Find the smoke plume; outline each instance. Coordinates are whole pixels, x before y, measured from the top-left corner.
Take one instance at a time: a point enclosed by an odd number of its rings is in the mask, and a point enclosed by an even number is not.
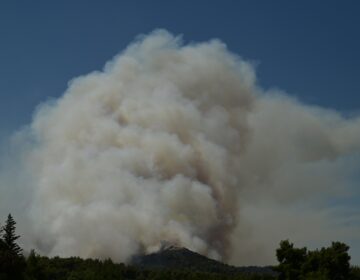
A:
[[[253,66],[227,50],[226,46],[218,40],[197,44],[183,45],[180,38],[163,31],[156,31],[137,40],[105,66],[104,70],[73,79],[64,95],[58,100],[42,104],[37,110],[32,123],[25,133],[32,142],[28,147],[25,159],[32,187],[29,209],[33,238],[32,245],[42,252],[50,255],[112,258],[117,261],[128,261],[135,253],[157,251],[164,242],[173,243],[212,257],[236,263],[265,263],[274,260],[270,253],[282,237],[300,241],[317,240],[316,232],[322,232],[321,238],[352,238],[359,233],[359,227],[342,227],[343,231],[337,231],[334,224],[344,218],[325,202],[327,198],[343,197],[352,192],[351,183],[360,150],[360,118],[345,118],[335,111],[304,105],[283,93],[262,90],[257,84]]]

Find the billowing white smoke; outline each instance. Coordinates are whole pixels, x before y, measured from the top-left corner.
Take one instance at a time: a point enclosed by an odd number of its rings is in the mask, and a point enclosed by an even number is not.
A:
[[[33,209],[39,232],[49,236],[50,254],[110,257],[124,261],[139,250],[153,250],[160,247],[162,241],[171,242],[214,257],[224,256],[227,250],[227,233],[235,226],[237,209],[238,175],[241,167],[240,156],[248,138],[247,117],[254,95],[254,75],[250,66],[227,52],[225,46],[217,41],[194,46],[180,47],[179,40],[164,32],[155,33],[132,45],[122,54],[106,65],[104,72],[91,74],[73,80],[65,95],[52,106],[46,105],[39,110],[32,126],[39,145],[32,158],[36,181],[36,198]]]
[[[307,211],[295,210],[292,220],[296,219],[296,224],[283,217],[298,201],[317,201],[308,207],[313,210],[320,205],[316,197],[337,194],[343,191],[339,187],[348,179],[346,157],[360,150],[360,119],[344,119],[337,112],[302,105],[280,93],[264,93],[257,87],[253,67],[228,51],[225,45],[217,40],[201,44],[182,46],[181,41],[164,31],[157,31],[137,41],[106,65],[104,71],[96,72],[73,80],[63,97],[51,104],[42,105],[36,114],[30,130],[35,137],[36,146],[32,148],[28,160],[31,162],[31,173],[34,180],[34,197],[30,209],[38,248],[51,255],[78,255],[83,257],[110,257],[118,261],[125,261],[140,251],[156,251],[164,241],[180,245],[215,258],[229,259],[232,263],[267,262],[274,257],[267,255],[280,238],[294,238],[299,240],[311,239],[306,228],[328,219],[325,214],[318,218],[294,218],[295,214],[305,216]],[[300,228],[305,239],[291,234]],[[329,222],[322,230],[334,233]],[[338,234],[323,234],[322,237],[338,237]],[[285,227],[292,226],[293,231]]]

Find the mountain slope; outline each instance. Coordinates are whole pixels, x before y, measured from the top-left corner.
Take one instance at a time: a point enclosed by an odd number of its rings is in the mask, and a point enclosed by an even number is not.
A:
[[[152,269],[156,268],[163,269],[191,270],[193,271],[206,272],[231,275],[243,273],[250,274],[265,274],[274,275],[274,271],[267,267],[239,267],[231,266],[209,258],[185,248],[181,248],[173,246],[170,246],[155,253],[135,256],[132,260],[133,265]]]

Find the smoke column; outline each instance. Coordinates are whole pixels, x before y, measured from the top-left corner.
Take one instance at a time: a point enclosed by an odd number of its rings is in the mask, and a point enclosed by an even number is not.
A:
[[[117,261],[128,261],[135,253],[157,251],[163,242],[180,245],[208,256],[236,263],[244,262],[245,256],[252,262],[268,262],[266,242],[279,242],[280,235],[271,232],[272,224],[287,233],[288,220],[284,218],[284,207],[290,209],[300,201],[309,201],[345,192],[343,185],[349,178],[348,155],[358,154],[360,147],[360,118],[345,119],[338,112],[304,105],[280,92],[265,92],[257,86],[253,66],[227,50],[226,46],[218,40],[197,44],[183,45],[180,38],[161,30],[139,38],[104,67],[104,70],[73,79],[64,95],[57,100],[40,106],[28,131],[34,143],[27,154],[28,171],[31,175],[33,188],[30,209],[34,239],[37,249],[50,255],[112,258]],[[310,226],[319,221],[306,216],[306,211],[296,210],[304,220],[298,219],[298,224]],[[329,217],[322,211],[319,220],[326,221]],[[308,209],[314,209],[318,199]],[[332,225],[330,221],[323,229]],[[309,237],[304,228],[303,235]],[[262,236],[265,230],[269,236]]]
[[[32,126],[39,145],[33,156],[37,182],[36,199],[33,210],[41,233],[47,233],[50,239],[50,254],[110,257],[119,260],[125,260],[139,250],[149,251],[158,248],[163,240],[218,258],[227,254],[228,232],[236,225],[238,173],[241,166],[239,158],[248,136],[246,117],[252,103],[254,88],[254,76],[250,66],[227,52],[225,46],[218,41],[192,46],[180,47],[179,39],[164,32],[156,32],[133,44],[123,53],[107,64],[103,72],[90,74],[73,80],[64,96],[51,106],[44,106],[39,111]]]

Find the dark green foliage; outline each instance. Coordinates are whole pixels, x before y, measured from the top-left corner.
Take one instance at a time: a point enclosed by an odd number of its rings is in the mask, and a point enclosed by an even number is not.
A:
[[[202,272],[194,270],[188,270],[184,269],[180,270],[172,269],[148,269],[132,266],[128,266],[123,264],[113,263],[110,259],[102,261],[91,259],[83,259],[75,257],[69,258],[58,258],[60,257],[51,258],[40,256],[32,252],[27,259],[26,280],[43,280],[47,279],[58,280],[121,280],[125,279],[142,280],[167,280],[173,279],[196,280],[201,280],[205,279],[212,280],[218,279],[231,280],[265,280],[276,279],[270,276],[252,275],[244,275],[240,273],[235,275],[229,275],[216,273]]]
[[[276,250],[276,255],[279,262],[279,266],[278,266],[277,270],[281,273],[279,277],[280,280],[285,279],[299,279],[301,272],[302,266],[305,261],[307,257],[307,252],[306,248],[299,249],[294,247],[292,243],[287,240],[280,242],[280,248]]]
[[[11,215],[12,214],[9,214],[4,227],[2,229],[2,239],[5,244],[9,250],[20,256],[22,251],[22,250],[16,242],[16,241],[21,236],[16,235],[15,232],[16,226],[15,228],[16,223]]]
[[[322,248],[319,250],[309,251],[305,248],[294,248],[293,244],[286,240],[287,241],[281,241],[279,250],[277,249],[276,253],[279,263],[276,271],[280,272],[279,279],[289,279],[294,280],[301,279],[336,280],[349,279],[350,271],[350,257],[348,253],[349,248],[346,244],[338,242],[333,242],[331,246],[327,248]]]
[[[351,268],[350,267],[349,279],[352,280],[359,280],[360,278],[360,267],[356,266],[355,266]]]
[[[18,280],[23,279],[23,275],[26,263],[24,258],[21,253],[22,249],[17,245],[15,241],[20,237],[15,234],[15,222],[10,214],[5,224],[1,229],[0,248],[0,280]]]
[[[44,280],[46,279],[44,271],[44,266],[43,268],[40,262],[41,259],[39,255],[34,252],[36,251],[32,250],[31,251],[27,259],[26,266],[26,279],[29,280]]]
[[[0,250],[0,279],[3,280],[18,280],[23,279],[23,274],[25,267],[25,259],[21,256],[19,256],[13,252],[9,250]]]
[[[236,274],[216,273],[211,272],[197,271],[195,266],[191,269],[172,269],[164,268],[152,269],[115,263],[108,259],[103,261],[94,259],[82,259],[77,257],[67,258],[58,258],[60,257],[50,258],[41,256],[32,251],[26,261],[27,265],[25,275],[25,280],[45,280],[49,279],[56,280],[143,280],[170,280],[174,279],[191,280],[215,280],[219,279],[226,280],[273,280],[277,278],[271,275],[249,274],[240,273]],[[308,272],[306,276],[297,279],[314,279],[318,280],[327,279],[343,279],[341,278],[328,278],[319,270],[314,272]],[[356,268],[352,268],[348,280],[354,280],[359,279],[360,269]]]

